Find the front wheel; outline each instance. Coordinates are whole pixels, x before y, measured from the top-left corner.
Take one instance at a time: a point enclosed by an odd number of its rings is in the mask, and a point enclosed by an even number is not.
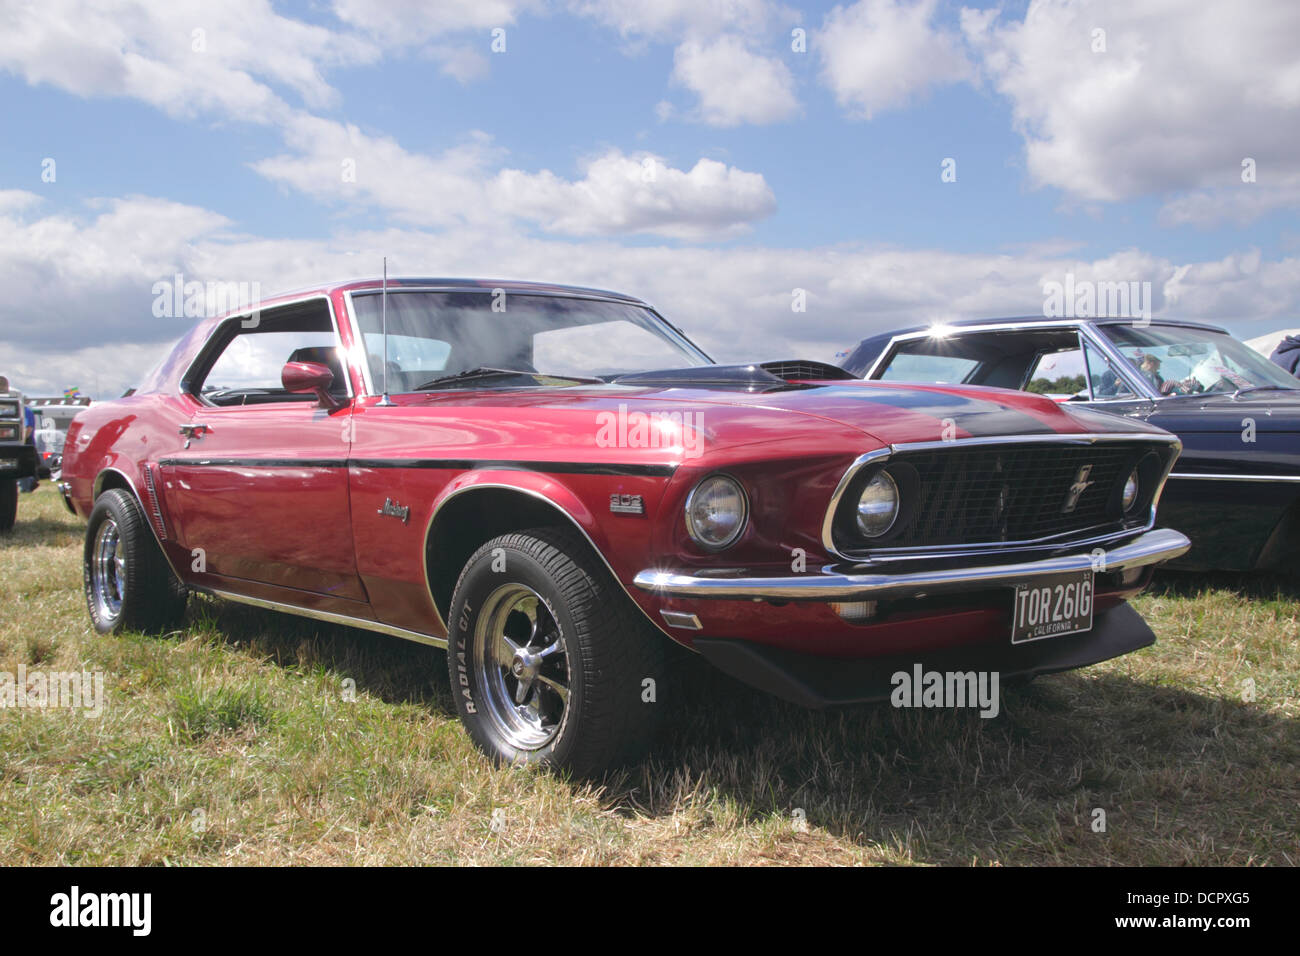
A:
[[[460,576],[452,599],[448,648],[449,676],[459,715],[477,746],[497,761],[509,764],[539,764],[591,776],[638,758],[650,745],[659,719],[658,685],[662,680],[665,638],[651,629],[581,538],[566,529],[543,528],[504,535],[487,542],[470,558]]]
[[[184,612],[187,591],[171,570],[133,497],[124,489],[110,489],[97,498],[88,522],[83,561],[83,582],[88,609],[95,630],[102,634],[134,630],[149,632],[166,630],[179,622]]]

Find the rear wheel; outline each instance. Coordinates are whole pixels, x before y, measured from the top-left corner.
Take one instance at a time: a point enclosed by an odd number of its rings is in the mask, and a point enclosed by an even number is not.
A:
[[[650,746],[658,721],[657,684],[663,680],[664,638],[650,628],[580,537],[566,529],[545,528],[501,536],[486,543],[467,561],[452,598],[447,665],[459,715],[477,746],[500,763],[541,764],[588,776],[636,759]]]
[[[150,632],[165,630],[180,623],[188,592],[171,571],[134,498],[124,489],[110,489],[97,499],[88,522],[83,564],[83,580],[88,609],[96,631],[104,634],[133,630]]]
[[[14,479],[0,480],[0,532],[8,532],[13,528],[16,521],[18,502],[18,481]]]

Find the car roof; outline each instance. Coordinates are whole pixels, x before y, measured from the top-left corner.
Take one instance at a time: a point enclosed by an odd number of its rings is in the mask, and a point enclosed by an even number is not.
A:
[[[507,293],[557,295],[607,299],[648,307],[647,303],[635,297],[613,291],[589,287],[532,281],[460,277],[389,276],[386,282],[390,290],[418,288],[444,291],[502,289]],[[384,281],[380,276],[342,280],[314,285],[277,293],[261,302],[264,307],[284,301],[312,295],[330,295],[336,292],[368,291],[383,288]]]
[[[1027,331],[1039,327],[1043,328],[1117,325],[1129,325],[1139,320],[1135,317],[1093,318],[1089,317],[1049,317],[1041,315],[1004,317],[956,319],[895,329],[862,339],[841,362],[842,367],[849,368],[873,362],[894,338],[928,331],[937,327],[956,329],[992,326],[1021,326]],[[1173,318],[1160,318],[1149,321],[1151,326],[1171,326],[1195,328],[1229,335],[1225,329],[1205,323]]]
[[[954,328],[1006,324],[1010,325],[1041,326],[1120,325],[1127,325],[1139,320],[1148,325],[1193,327],[1227,334],[1225,329],[1210,324],[1173,318],[1163,318],[1146,320],[1135,317],[1094,318],[1090,317],[1048,317],[1040,315],[1026,316],[957,319],[897,329],[871,338],[888,338],[924,331],[939,326]]]

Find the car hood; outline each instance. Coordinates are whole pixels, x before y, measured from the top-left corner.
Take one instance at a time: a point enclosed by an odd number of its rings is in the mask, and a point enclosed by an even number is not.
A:
[[[834,381],[782,383],[781,387],[757,390],[723,385],[633,384],[442,393],[426,400],[431,403],[453,402],[458,406],[493,406],[552,412],[563,410],[576,420],[591,422],[611,415],[621,422],[637,413],[648,416],[681,414],[684,421],[701,431],[710,447],[809,436],[809,432],[840,433],[857,447],[1000,436],[1118,432],[1139,435],[1159,434],[1159,430],[1138,421],[1063,405],[1029,393],[994,388],[932,386],[846,379]]]

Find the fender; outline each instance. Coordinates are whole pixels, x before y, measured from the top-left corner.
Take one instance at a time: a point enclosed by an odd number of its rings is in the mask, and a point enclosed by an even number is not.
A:
[[[543,502],[552,510],[563,517],[583,538],[633,605],[637,607],[645,620],[666,637],[677,640],[648,614],[627,587],[606,556],[607,539],[588,507],[571,489],[551,476],[543,473],[501,469],[466,472],[452,480],[435,501],[424,534],[425,559],[423,563],[425,585],[443,634],[448,632],[438,605],[429,572],[428,550],[444,507],[454,499],[466,494],[491,490],[515,492]]]
[[[126,464],[121,455],[106,456],[105,460],[113,462],[98,469],[92,484],[92,493],[86,517],[88,517],[109,476],[116,476],[110,487],[125,486],[134,499],[159,550],[178,581],[185,581],[184,577],[179,573],[168,550],[159,536],[158,531],[151,513],[159,515],[161,520],[161,507],[156,497],[151,499],[157,505],[153,510],[138,490],[138,483],[119,465]]]

